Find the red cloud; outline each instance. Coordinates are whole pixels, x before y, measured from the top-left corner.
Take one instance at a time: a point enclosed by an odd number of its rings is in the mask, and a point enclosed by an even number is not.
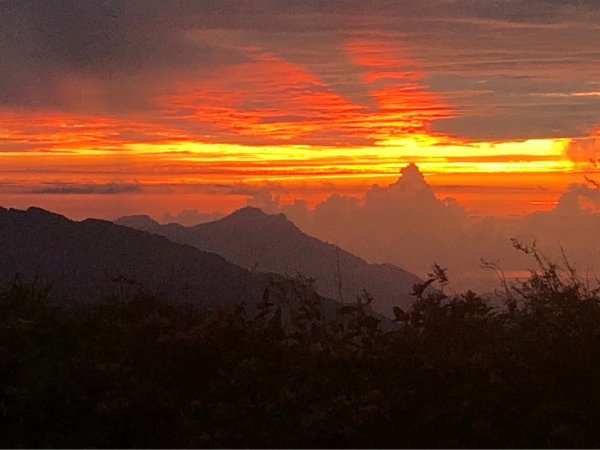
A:
[[[396,50],[379,41],[351,41],[341,50],[349,53],[351,59],[364,73],[363,81],[375,102],[376,107],[351,102],[302,66],[290,63],[275,55],[261,50],[252,50],[253,61],[221,68],[202,80],[181,82],[177,87],[178,93],[164,97],[162,103],[172,120],[195,124],[190,126],[203,131],[206,140],[258,144],[276,144],[359,145],[372,144],[390,137],[411,133],[427,133],[433,119],[450,117],[447,105],[420,83],[421,73],[407,70],[415,65]]]

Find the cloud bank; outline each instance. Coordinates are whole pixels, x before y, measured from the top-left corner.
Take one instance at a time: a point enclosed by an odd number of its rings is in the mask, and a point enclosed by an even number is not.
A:
[[[386,187],[373,185],[362,198],[333,195],[310,210],[301,200],[290,204],[282,204],[265,191],[248,199],[248,203],[271,213],[283,212],[307,233],[336,244],[372,262],[391,262],[422,276],[426,275],[434,262],[448,268],[453,287],[459,290],[470,288],[485,291],[500,287],[496,273],[481,268],[482,261],[498,264],[508,277],[523,276],[536,266],[533,259],[515,250],[511,242],[513,238],[527,245],[534,244],[552,260],[559,261],[564,250],[571,263],[584,274],[590,274],[599,267],[600,245],[597,234],[600,227],[600,190],[590,184],[575,184],[568,187],[553,210],[509,218],[481,217],[463,208],[450,198],[438,199],[415,165],[410,165],[402,169],[400,179]]]

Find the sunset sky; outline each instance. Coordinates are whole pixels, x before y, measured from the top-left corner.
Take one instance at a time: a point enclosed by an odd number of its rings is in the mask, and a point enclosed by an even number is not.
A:
[[[113,218],[121,214],[146,212],[155,215],[187,209],[227,212],[246,203],[247,199],[266,191],[284,203],[304,198],[310,207],[333,193],[359,195],[374,184],[391,185],[404,165],[415,161],[439,197],[452,197],[465,207],[487,214],[509,215],[551,209],[567,186],[595,176],[600,150],[600,5],[597,0],[197,0],[37,0],[0,0],[0,205],[18,207],[38,205],[78,218],[90,216]]]

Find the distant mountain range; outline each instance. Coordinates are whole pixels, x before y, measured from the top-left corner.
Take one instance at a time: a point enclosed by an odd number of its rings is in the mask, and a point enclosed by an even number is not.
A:
[[[344,302],[353,302],[364,289],[374,297],[372,309],[380,314],[391,316],[393,306],[406,306],[414,300],[410,293],[414,284],[422,282],[417,276],[391,264],[371,264],[335,246],[305,234],[282,214],[268,215],[256,208],[245,207],[220,220],[188,227],[177,224],[161,225],[147,216],[128,216],[117,219],[115,223],[166,237],[174,242],[190,245],[202,250],[217,253],[231,262],[254,272],[271,272],[290,275],[299,275],[315,279],[315,288],[319,294]]]
[[[207,308],[236,305],[243,301],[253,303],[262,296],[265,289],[273,280],[271,275],[251,272],[228,261],[216,254],[203,251],[191,246],[175,243],[163,237],[100,220],[87,220],[76,222],[38,208],[31,208],[25,211],[0,208],[0,283],[4,286],[18,275],[22,279],[31,281],[37,278],[51,285],[53,294],[61,298],[87,302],[94,302],[111,295],[124,295],[142,287],[145,291],[164,299],[198,304]]]

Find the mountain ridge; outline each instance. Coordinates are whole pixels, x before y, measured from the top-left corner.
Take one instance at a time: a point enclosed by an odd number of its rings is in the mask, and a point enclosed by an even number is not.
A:
[[[375,297],[372,306],[377,313],[390,316],[393,306],[406,306],[414,300],[410,295],[413,285],[422,282],[417,276],[391,264],[372,264],[330,243],[324,242],[303,232],[283,214],[270,215],[255,207],[244,207],[221,219],[188,227],[173,223],[162,225],[147,216],[127,216],[117,219],[115,223],[141,229],[148,232],[165,236],[173,241],[187,244],[206,251],[212,251],[247,269],[287,274],[299,274],[315,280],[315,287],[320,294],[344,302],[352,302],[365,290]]]
[[[91,303],[109,296],[122,287],[113,285],[115,280],[128,280],[130,285],[141,286],[150,293],[175,301],[188,301],[209,308],[234,305],[246,301],[257,301],[270,281],[271,274],[253,274],[245,269],[233,264],[214,252],[206,252],[188,245],[175,243],[164,237],[133,229],[104,220],[88,219],[78,222],[70,220],[63,216],[35,207],[22,210],[0,207],[0,280],[2,284],[10,283],[17,274],[27,280],[41,279],[52,284],[52,290],[57,296]]]

